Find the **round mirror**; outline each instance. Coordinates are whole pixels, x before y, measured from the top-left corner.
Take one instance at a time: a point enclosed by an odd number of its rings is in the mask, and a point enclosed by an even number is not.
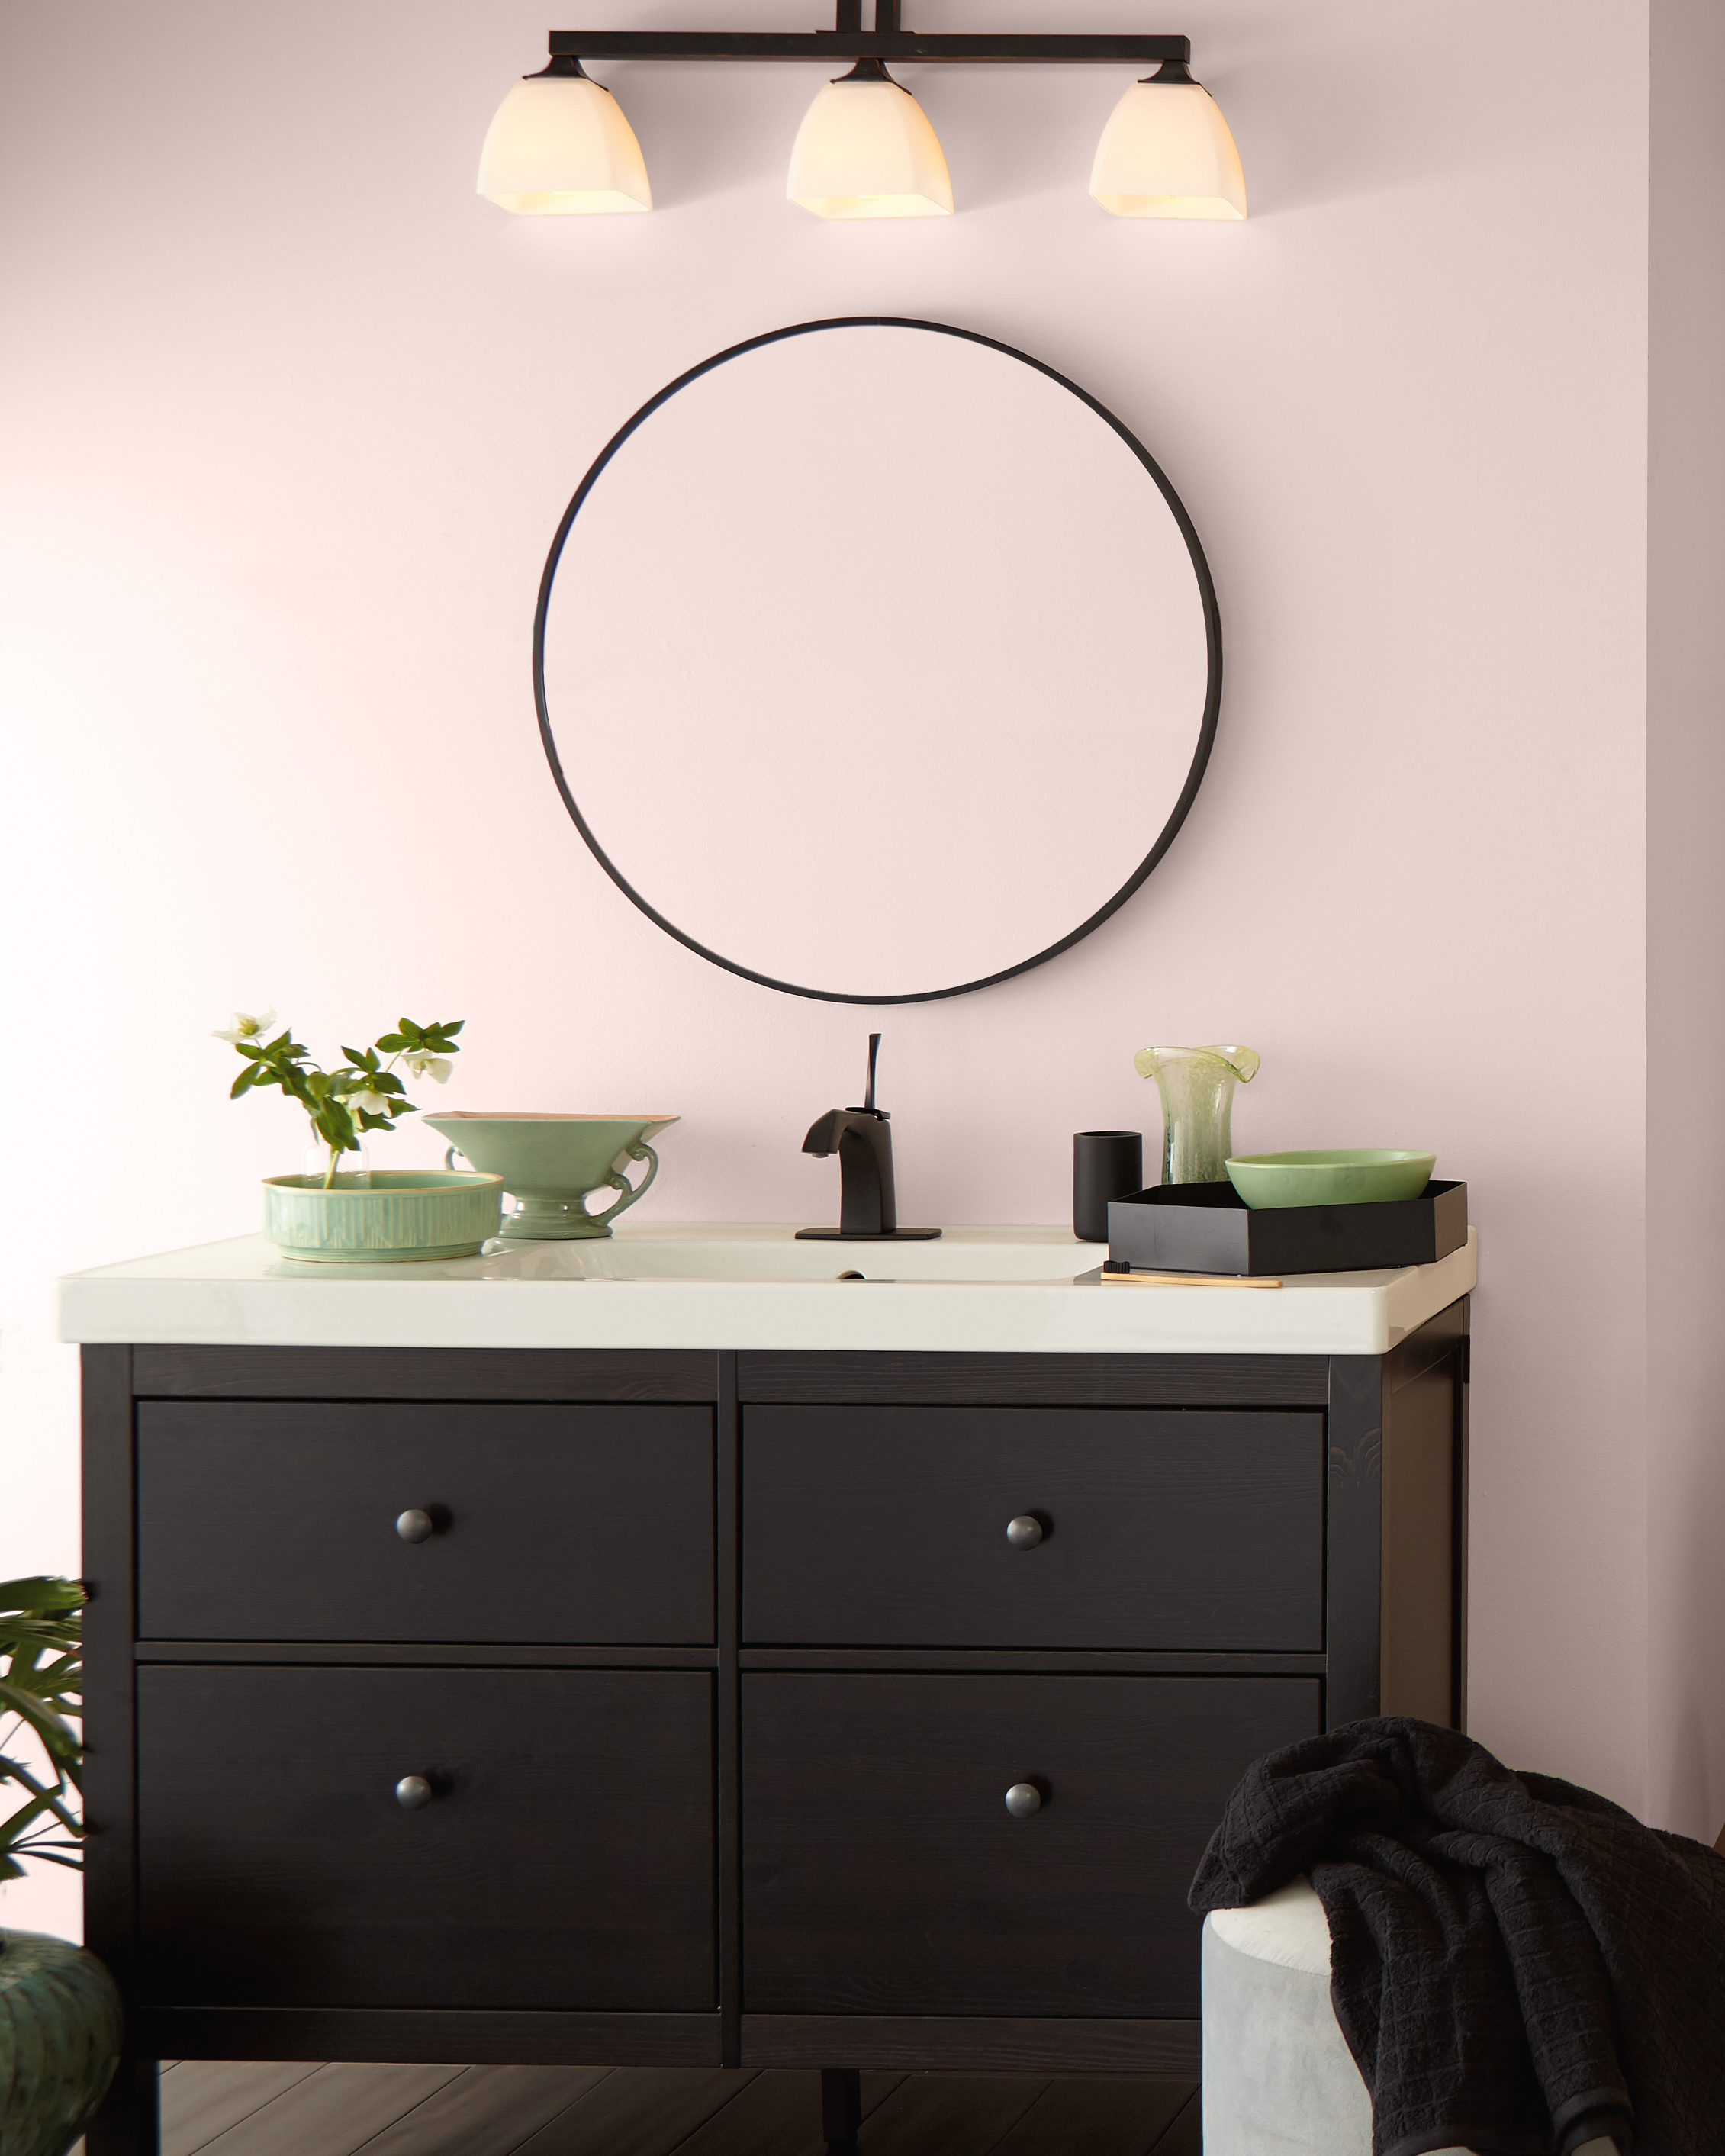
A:
[[[586,475],[558,529],[542,580],[535,634],[535,685],[546,751],[570,814],[602,865],[642,911],[702,956],[774,988],[839,1001],[897,1004],[964,993],[1043,962],[1095,928],[1137,888],[1172,841],[1199,784],[1216,723],[1222,656],[1214,591],[1192,523],[1148,452],[1094,399],[1045,366],[993,341],[933,323],[861,318],[800,325],[734,346],[679,378],[627,422]]]

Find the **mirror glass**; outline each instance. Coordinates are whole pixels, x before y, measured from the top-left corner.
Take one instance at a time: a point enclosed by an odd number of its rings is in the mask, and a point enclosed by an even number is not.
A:
[[[623,429],[583,481],[554,545],[542,591],[535,658],[545,746],[572,814],[602,862],[637,904],[703,955],[778,988],[842,1000],[894,1003],[956,993],[1036,963],[1090,931],[1137,887],[1177,831],[1204,770],[1219,696],[1220,643],[1209,579],[1190,521],[1147,451],[1087,395],[1035,362],[990,341],[931,324],[860,321],[806,326],[737,346],[672,384]]]

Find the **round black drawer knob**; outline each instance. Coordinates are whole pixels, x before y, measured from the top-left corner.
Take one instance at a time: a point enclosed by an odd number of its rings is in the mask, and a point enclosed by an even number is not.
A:
[[[1041,1521],[1029,1514],[1014,1517],[1006,1527],[1006,1538],[1014,1549],[1029,1549],[1035,1547],[1044,1539],[1045,1529]]]
[[[427,1778],[418,1774],[410,1774],[402,1778],[395,1785],[394,1794],[398,1804],[406,1810],[415,1811],[423,1809],[432,1802],[434,1794],[432,1784]]]
[[[395,1522],[395,1532],[403,1542],[412,1544],[422,1543],[431,1537],[435,1531],[435,1524],[430,1514],[424,1509],[410,1508],[400,1513]]]
[[[1040,1809],[1044,1800],[1041,1792],[1033,1783],[1022,1782],[1013,1784],[1005,1793],[1004,1805],[1009,1813],[1014,1820],[1030,1817]]]

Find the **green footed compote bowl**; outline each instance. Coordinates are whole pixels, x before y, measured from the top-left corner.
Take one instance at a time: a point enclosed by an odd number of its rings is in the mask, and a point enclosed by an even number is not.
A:
[[[451,1155],[458,1149],[475,1168],[501,1176],[505,1189],[516,1199],[516,1210],[506,1216],[500,1233],[506,1239],[552,1240],[608,1237],[612,1220],[644,1195],[658,1172],[658,1158],[647,1140],[680,1118],[673,1115],[619,1116],[522,1113],[482,1114],[454,1111],[423,1119],[450,1142]],[[598,1214],[586,1209],[589,1194],[607,1188],[622,1194],[618,1201]],[[648,1163],[648,1172],[639,1183],[631,1186],[623,1170],[629,1160]]]

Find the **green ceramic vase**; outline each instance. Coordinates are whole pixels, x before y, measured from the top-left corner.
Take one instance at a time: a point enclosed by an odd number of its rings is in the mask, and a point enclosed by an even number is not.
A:
[[[113,2077],[120,2054],[124,2016],[117,1989],[105,1966],[92,1954],[64,1941],[32,1933],[0,1930],[0,2148],[8,2156],[63,2156],[85,2130]]]

